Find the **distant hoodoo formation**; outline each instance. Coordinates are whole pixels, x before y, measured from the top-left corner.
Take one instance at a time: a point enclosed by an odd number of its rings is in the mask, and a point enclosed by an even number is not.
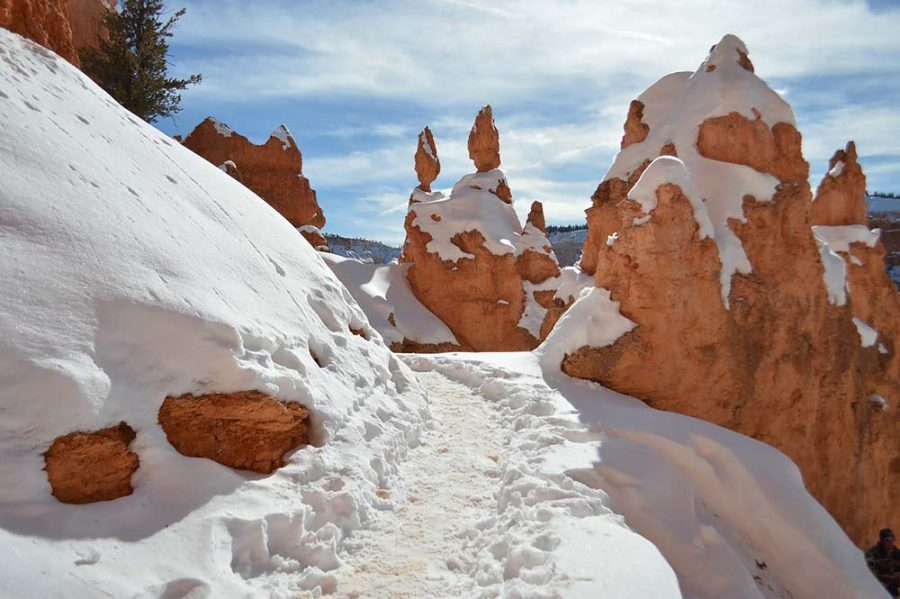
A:
[[[321,231],[326,221],[323,213],[317,202],[316,193],[302,172],[302,156],[296,141],[284,125],[279,126],[264,144],[259,146],[212,117],[207,117],[183,141],[184,145],[235,178],[262,198],[290,222],[316,248],[327,247],[327,243]]]
[[[865,181],[852,143],[836,154],[813,202],[792,109],[754,73],[745,44],[730,34],[717,44],[697,71],[673,73],[661,79],[630,104],[620,153],[593,196],[587,215],[589,231],[580,265],[634,326],[613,341],[589,342],[564,356],[562,367],[570,375],[599,382],[657,407],[706,419],[774,445],[798,463],[807,486],[859,544],[886,522],[900,520],[896,499],[900,490],[900,388],[900,298],[884,271],[879,231],[866,228]]]
[[[78,51],[83,47],[96,45],[104,31],[103,22],[104,9],[108,6],[114,8],[115,4],[114,0],[0,0],[0,26],[26,37],[52,50],[76,66],[80,65]]]
[[[249,391],[226,394],[212,394],[199,396],[187,395],[165,398],[159,413],[159,421],[170,443],[181,453],[188,456],[207,458],[233,468],[267,474],[284,465],[284,455],[290,451],[309,443],[308,418],[310,412],[298,403],[283,403],[260,392]]]
[[[412,292],[421,304],[440,319],[453,333],[461,349],[475,351],[517,351],[535,348],[542,337],[542,328],[559,282],[560,270],[546,235],[541,204],[534,202],[526,227],[522,227],[512,205],[512,194],[500,165],[499,135],[489,105],[480,110],[469,136],[468,149],[478,171],[465,176],[455,184],[449,196],[431,190],[431,185],[441,170],[433,134],[427,127],[420,135],[414,160],[420,185],[413,190],[405,225],[407,235],[400,262],[408,265],[407,278]]]

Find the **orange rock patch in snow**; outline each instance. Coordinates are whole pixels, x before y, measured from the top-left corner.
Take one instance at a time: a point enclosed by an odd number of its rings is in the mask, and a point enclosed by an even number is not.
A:
[[[198,396],[190,394],[166,398],[159,411],[159,421],[170,443],[183,455],[194,457],[204,457],[233,468],[267,474],[284,465],[284,454],[309,443],[308,410],[296,402],[283,403],[259,391],[243,391],[232,393],[210,394]]]
[[[75,432],[57,438],[44,455],[47,473],[54,497],[65,503],[82,504],[116,499],[133,493],[131,478],[139,466],[138,456],[127,448],[135,437],[135,431],[123,421],[115,426],[92,432]]]

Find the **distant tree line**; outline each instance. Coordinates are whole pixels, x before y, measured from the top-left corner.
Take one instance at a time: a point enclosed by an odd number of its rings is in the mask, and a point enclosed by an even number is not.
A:
[[[583,230],[587,229],[587,224],[579,224],[575,225],[546,225],[547,233],[565,233],[579,230]]]
[[[885,198],[892,199],[900,199],[900,194],[893,192],[869,191],[867,191],[867,195],[871,197]]]

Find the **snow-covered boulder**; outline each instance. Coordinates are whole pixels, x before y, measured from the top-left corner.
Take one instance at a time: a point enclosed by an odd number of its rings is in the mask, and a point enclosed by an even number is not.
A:
[[[325,217],[317,202],[316,194],[309,181],[302,173],[302,155],[294,138],[283,124],[276,128],[264,144],[255,144],[226,125],[212,117],[207,117],[184,140],[184,145],[217,166],[222,167],[267,202],[281,214],[315,247],[328,245],[320,231],[325,225]]]
[[[67,62],[22,37],[0,28],[0,296],[0,543],[5,548],[0,573],[4,596],[78,597],[97,596],[295,596],[305,590],[332,589],[346,533],[368,522],[379,490],[389,486],[398,463],[417,437],[427,408],[417,381],[370,327],[356,302],[291,224],[251,191],[199,156],[126,111]],[[285,465],[270,476],[247,474],[206,459],[186,457],[174,448],[157,420],[165,397],[236,392],[251,391],[308,408],[313,443],[284,457]],[[139,460],[131,495],[91,505],[67,505],[52,497],[43,455],[55,440],[71,433],[101,431],[123,421],[136,433],[128,448]],[[288,156],[296,147],[288,136],[275,150]]]
[[[898,402],[897,365],[888,357],[897,343],[894,325],[875,326],[885,338],[886,355],[860,345],[851,297],[847,298],[842,259],[810,229],[811,192],[791,107],[755,74],[743,42],[727,34],[695,72],[671,73],[654,84],[630,106],[622,149],[594,195],[588,214],[589,231],[580,265],[634,327],[611,341],[597,345],[586,332],[580,345],[557,335],[553,339],[564,371],[647,401],[651,406],[699,417],[754,437],[781,449],[799,465],[808,487],[859,544],[865,542],[886,522],[900,518],[897,504],[889,499],[900,491],[900,478],[891,475],[890,460],[900,460],[900,421],[894,412],[873,411],[865,397],[877,392],[889,403]],[[884,300],[881,318],[895,322],[899,317],[895,301]],[[859,279],[859,286],[884,289],[883,283]],[[852,167],[828,177],[848,178]],[[881,258],[870,256],[870,266]]]

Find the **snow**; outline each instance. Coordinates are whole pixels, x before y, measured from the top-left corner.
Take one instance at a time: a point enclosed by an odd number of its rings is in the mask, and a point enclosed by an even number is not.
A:
[[[695,144],[702,121],[736,112],[752,120],[759,118],[769,126],[781,122],[795,124],[794,116],[789,106],[759,78],[739,65],[739,51],[746,53],[746,47],[736,36],[726,35],[712,50],[696,72],[678,72],[665,76],[639,96],[638,100],[644,104],[643,122],[649,126],[649,134],[643,142],[632,144],[618,153],[604,180],[618,178],[625,180],[646,161],[656,159],[662,146],[673,142],[695,190],[693,197],[702,198],[707,210],[723,266],[721,276],[723,302],[727,308],[732,276],[736,272],[748,274],[752,269],[740,240],[728,225],[729,218],[746,222],[743,210],[743,199],[747,194],[764,203],[771,200],[779,183],[776,178],[746,166],[707,159],[700,155]]]
[[[332,589],[353,530],[372,524],[377,488],[390,488],[398,466],[424,426],[428,406],[414,375],[382,344],[354,300],[294,228],[258,197],[215,167],[123,109],[65,60],[0,28],[0,252],[0,279],[18,283],[0,286],[0,539],[5,552],[0,569],[4,597],[191,597],[293,596]],[[294,451],[285,467],[269,476],[241,473],[208,460],[182,456],[170,446],[156,420],[161,401],[169,394],[221,392],[252,388],[309,406],[322,444]],[[41,455],[56,436],[78,430],[94,430],[124,420],[138,432],[132,448],[141,457],[133,495],[109,502],[78,506],[59,503],[51,496]],[[351,333],[350,327],[371,330],[369,341]]]
[[[449,343],[458,345],[458,341],[448,327],[417,300],[408,283],[407,274],[410,264],[397,264],[377,265],[322,252],[321,257],[345,286],[364,311],[370,324],[388,344],[401,342],[405,339],[419,343],[432,344]],[[395,324],[391,324],[388,319],[392,314]]]
[[[525,329],[534,337],[540,339],[541,328],[547,313],[547,309],[537,302],[534,295],[534,291],[543,291],[556,290],[560,282],[559,276],[548,278],[539,283],[533,283],[527,280],[522,281],[525,294],[524,310],[517,324],[521,328]]]
[[[224,172],[228,172],[229,168],[233,169],[237,168],[235,163],[230,160],[225,161],[225,162],[218,166],[218,168]]]
[[[824,282],[828,297],[829,302],[836,306],[844,306],[847,301],[847,287],[846,264],[842,256],[833,251],[831,247],[816,236],[816,240],[824,268],[823,275]]]
[[[661,185],[670,184],[678,186],[691,205],[699,230],[700,240],[714,236],[714,228],[706,208],[684,164],[679,158],[671,156],[660,156],[651,162],[628,193],[628,198],[639,203],[646,216],[650,217],[652,212],[657,207],[657,190]],[[636,226],[646,223],[649,218],[641,217],[633,222]],[[606,245],[612,245],[608,240]]]
[[[868,396],[868,401],[874,405],[878,407],[883,411],[889,411],[889,405],[887,401],[883,396],[876,394],[872,394]]]
[[[496,561],[503,562],[503,572],[517,572],[506,564],[524,554],[544,569],[542,594],[523,584],[532,578],[528,573],[504,582],[503,594],[490,585],[491,596],[646,597],[738,598],[751,597],[883,597],[883,590],[869,573],[862,554],[804,488],[799,471],[790,460],[770,446],[703,421],[674,413],[654,410],[638,400],[563,375],[545,347],[560,340],[548,339],[536,353],[454,354],[404,357],[417,373],[436,372],[471,389],[497,408],[507,429],[506,454],[498,463],[502,484],[498,512],[486,527],[494,531],[499,519],[504,536],[490,556],[478,549],[497,537],[477,535],[470,553],[485,561],[479,570],[490,583],[500,584]],[[662,555],[643,543],[642,537],[651,541]],[[677,575],[678,589],[672,586],[672,570]]]
[[[521,255],[527,251],[533,251],[542,254],[546,254],[556,260],[552,247],[545,233],[530,223],[526,223],[516,241],[516,254]]]
[[[433,150],[428,142],[424,129],[419,135],[420,140],[422,144],[423,149],[430,158],[435,159],[434,155]]]
[[[582,272],[580,268],[577,264],[573,266],[567,266],[560,269],[559,283],[555,297],[562,300],[565,303],[569,303],[579,297],[583,290],[594,287],[594,276],[589,274]]]
[[[454,262],[466,258],[475,258],[472,254],[463,251],[451,241],[458,234],[470,231],[478,231],[483,235],[485,248],[494,255],[515,254],[522,227],[512,206],[504,202],[493,193],[506,178],[500,168],[489,171],[465,175],[454,186],[448,198],[441,192],[425,192],[416,187],[413,194],[414,203],[409,206],[416,216],[412,223],[433,238],[425,245],[428,252],[438,254],[441,259]]]
[[[538,350],[542,364],[546,367],[553,365],[558,368],[565,356],[584,346],[599,348],[614,343],[619,337],[639,326],[619,313],[620,303],[611,300],[611,291],[601,287],[590,287],[582,290],[576,301],[563,315]]]
[[[235,132],[226,124],[218,120],[213,117],[207,117],[212,123],[217,133],[222,136],[227,137],[231,137]]]
[[[606,245],[611,248],[618,239],[618,232],[614,232],[606,237],[607,238]],[[642,224],[644,223],[639,223]]]
[[[838,161],[835,166],[830,169],[827,174],[832,177],[835,178],[839,177],[842,174],[846,164],[842,161]]]
[[[881,229],[870,230],[864,225],[857,225],[844,225],[832,226],[818,225],[812,226],[813,233],[818,240],[828,245],[833,251],[849,253],[851,243],[861,243],[870,248],[875,246],[881,235]]]
[[[872,347],[876,344],[879,334],[876,330],[859,318],[853,317],[853,322],[855,325],[859,334],[862,347]]]
[[[272,133],[270,137],[273,137],[282,142],[282,146],[283,150],[289,150],[293,142],[292,136],[290,132],[284,124],[279,125]]]

